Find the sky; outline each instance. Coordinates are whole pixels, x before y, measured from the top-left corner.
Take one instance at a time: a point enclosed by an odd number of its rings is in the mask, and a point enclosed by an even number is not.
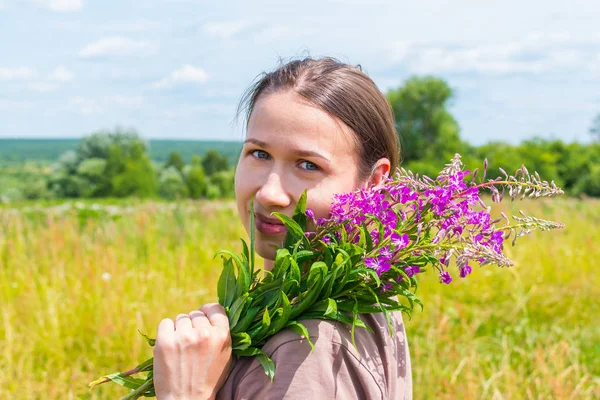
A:
[[[242,140],[243,122],[234,123],[238,100],[261,72],[275,69],[280,58],[332,56],[363,68],[383,92],[399,87],[412,75],[433,75],[445,79],[455,92],[450,109],[460,125],[462,138],[475,145],[501,140],[514,143],[535,137],[589,142],[588,129],[595,115],[600,113],[600,0],[506,0],[500,1],[450,0],[305,0],[301,1],[129,0],[0,0],[0,138],[33,138],[80,137],[102,129],[133,127],[147,138]]]

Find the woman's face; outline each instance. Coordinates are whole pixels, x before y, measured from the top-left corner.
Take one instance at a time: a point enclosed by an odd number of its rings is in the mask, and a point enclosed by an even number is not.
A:
[[[246,231],[250,233],[250,202],[254,195],[256,252],[267,260],[275,259],[276,247],[281,247],[287,231],[277,218],[271,216],[272,211],[291,216],[301,194],[307,188],[307,207],[314,211],[316,218],[328,216],[334,194],[349,192],[363,185],[358,178],[358,155],[353,132],[344,124],[291,91],[285,91],[259,97],[248,122],[247,135],[236,171],[235,187],[238,210]]]

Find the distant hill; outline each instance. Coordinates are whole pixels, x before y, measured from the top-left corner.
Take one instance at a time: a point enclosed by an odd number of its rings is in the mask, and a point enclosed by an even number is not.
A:
[[[56,160],[60,155],[66,151],[76,149],[80,139],[0,139],[0,161],[46,161],[50,162]],[[188,163],[193,155],[204,155],[207,151],[212,149],[216,150],[223,155],[227,156],[231,164],[235,163],[242,146],[242,142],[222,141],[204,141],[182,140],[156,139],[148,141],[152,159],[158,161],[166,161],[170,152],[178,152]]]

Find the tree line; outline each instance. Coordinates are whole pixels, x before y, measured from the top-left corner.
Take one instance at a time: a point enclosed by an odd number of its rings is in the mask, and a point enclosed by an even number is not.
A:
[[[215,150],[210,150],[203,156],[193,155],[187,164],[179,152],[171,152],[165,162],[154,161],[150,158],[148,145],[136,131],[113,130],[95,133],[80,140],[76,148],[65,152],[52,164],[50,173],[22,188],[22,197],[30,199],[45,198],[90,198],[123,197],[154,198],[159,197],[170,200],[189,198],[195,199],[204,198],[212,199],[233,197],[233,171],[227,158]]]
[[[393,110],[402,150],[402,167],[433,178],[456,153],[460,153],[466,166],[473,169],[481,166],[485,158],[489,161],[488,177],[496,176],[500,167],[510,173],[525,165],[531,172],[537,171],[544,180],[553,180],[571,195],[600,196],[600,114],[593,120],[589,131],[592,140],[589,144],[569,143],[554,139],[533,138],[514,145],[498,141],[475,147],[460,138],[460,126],[447,108],[456,94],[444,79],[428,76],[411,78],[400,87],[386,94]],[[22,187],[21,197],[29,198],[128,197],[161,197],[166,199],[197,198],[215,199],[233,197],[233,169],[230,162],[235,156],[228,157],[213,149],[202,156],[191,154],[183,142],[180,147],[188,157],[183,156],[177,151],[171,151],[166,161],[151,160],[148,144],[137,132],[117,129],[113,131],[102,131],[80,139],[75,149],[64,152],[53,165],[50,173]],[[225,151],[238,151],[229,142]]]
[[[472,169],[479,167],[480,171],[484,159],[489,159],[488,177],[500,176],[499,167],[513,174],[521,165],[525,165],[530,172],[537,171],[544,180],[553,180],[570,195],[600,196],[600,114],[592,121],[589,131],[591,141],[587,144],[577,143],[568,143],[555,139],[534,138],[522,141],[519,145],[512,145],[499,141],[476,147],[462,140],[458,123],[448,110],[448,106],[455,94],[449,85],[444,80],[434,77],[412,77],[399,89],[388,91],[387,96],[394,112],[396,126],[402,146],[403,167],[410,170],[433,177],[455,153],[460,153],[466,166]]]

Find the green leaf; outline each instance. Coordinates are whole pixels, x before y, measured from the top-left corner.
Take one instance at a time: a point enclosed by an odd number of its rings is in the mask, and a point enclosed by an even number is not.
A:
[[[292,331],[300,336],[303,336],[307,341],[311,348],[311,351],[314,352],[314,345],[310,339],[310,335],[308,331],[304,325],[296,321],[292,321],[287,324],[285,328],[292,330]]]
[[[271,320],[268,308],[265,308],[263,313],[262,322],[255,331],[248,332],[252,338],[256,342],[261,342],[269,330],[271,324]]]
[[[237,351],[236,350],[236,355],[242,357],[256,356],[257,355],[263,353],[259,348],[253,347],[249,347],[243,350]]]
[[[307,309],[313,305],[318,298],[323,284],[323,279],[322,274],[319,274],[308,288],[308,289],[299,295],[296,302],[292,308],[291,318],[295,318]]]
[[[304,244],[304,249],[309,249],[310,245],[308,240],[305,235],[302,227],[295,221],[291,218],[281,213],[275,212],[271,214],[280,219],[282,223],[286,226],[287,232],[284,247],[289,249],[293,247],[298,241],[302,241],[303,246]]]
[[[255,220],[254,203],[254,199],[252,199],[250,205],[250,265],[251,275],[254,275],[255,267]]]
[[[379,218],[373,214],[371,214],[367,213],[366,216],[371,219],[377,223],[377,230],[379,235],[378,239],[378,243],[382,243],[385,235],[385,230],[383,224]]]
[[[138,333],[144,337],[150,346],[154,346],[155,344],[155,339],[151,338],[145,334],[138,330]]]
[[[329,298],[328,301],[328,305],[326,310],[324,314],[326,316],[332,315],[336,313],[337,311],[337,305],[334,299]]]
[[[136,378],[129,376],[124,375],[120,372],[107,375],[104,377],[109,379],[113,382],[133,390],[137,389],[147,381],[144,379]]]
[[[154,370],[153,369],[153,358],[151,358],[136,366],[135,369],[139,370],[139,372],[150,371]]]
[[[320,312],[315,312],[309,311],[302,314],[302,319],[320,319],[335,320],[340,322],[346,325],[350,325],[353,323],[353,319],[347,314],[339,311],[325,316]],[[356,327],[365,329],[371,333],[374,333],[374,331],[360,319],[356,319]]]
[[[232,350],[234,351],[238,351],[246,349],[252,344],[252,340],[249,334],[244,332],[241,332],[237,333],[233,333],[231,334],[232,346]]]
[[[260,354],[255,355],[256,359],[261,365],[265,371],[265,374],[270,378],[271,382],[274,380],[275,372],[275,365],[271,359],[263,352]]]
[[[369,287],[368,289],[369,291],[375,299],[376,304],[378,305],[381,311],[384,315],[387,321],[390,333],[390,337],[392,337],[394,333],[394,327],[388,312],[387,312],[386,308],[383,307],[376,293]]]
[[[362,233],[364,234],[365,242],[365,249],[367,253],[372,251],[373,247],[372,237],[371,236],[365,224],[363,222],[361,229]]]
[[[279,249],[277,250],[273,268],[271,271],[274,277],[275,278],[279,277],[283,278],[283,277],[287,272],[290,266],[291,262],[290,260],[291,256],[289,250],[284,248],[285,249]]]
[[[288,298],[283,291],[281,294],[281,299],[282,307],[277,310],[278,313],[276,317],[274,317],[271,324],[271,328],[267,335],[269,336],[273,335],[283,329],[288,322],[291,315],[291,307],[290,302]]]
[[[260,349],[255,347],[249,347],[243,350],[236,351],[236,355],[242,357],[250,357],[254,356],[259,363],[263,368],[267,376],[273,381],[275,373],[275,365],[271,359]]]
[[[240,239],[242,243],[243,249],[243,255],[248,262],[250,261],[249,250],[247,243],[242,239]]]
[[[402,277],[402,280],[407,282],[410,289],[411,285],[411,280],[403,270],[394,266],[392,266],[392,270],[396,272],[398,275]]]
[[[334,315],[337,311],[337,305],[335,300],[330,298],[323,300],[316,303],[310,308],[309,312],[319,312],[322,316],[327,317]]]
[[[310,260],[316,257],[318,254],[317,252],[309,250],[301,250],[297,252],[296,257],[296,261],[299,263]]]
[[[322,280],[327,273],[328,269],[327,265],[322,261],[317,261],[312,264],[310,268],[308,278],[307,280],[309,285],[316,279],[320,279]]]
[[[254,319],[258,312],[262,308],[259,306],[255,306],[250,308],[249,308],[247,312],[243,315],[236,325],[231,327],[231,333],[243,332],[247,330],[251,325]]]
[[[280,293],[283,288],[283,280],[280,278],[275,281],[261,285],[251,292],[254,299],[254,303],[263,305],[265,307],[269,307],[273,305],[280,297]]]
[[[141,385],[136,389],[132,391],[128,394],[120,398],[120,400],[133,400],[137,399],[142,396],[147,397],[155,397],[154,384],[150,373],[147,378],[142,385]]]
[[[351,259],[350,255],[342,249],[338,249],[339,254],[337,254],[335,263],[341,262],[338,264],[344,267],[342,280],[341,280],[340,284],[335,286],[335,287],[332,291],[332,295],[336,295],[340,293],[344,288],[349,278],[352,267],[351,262],[350,264]]]
[[[364,268],[364,272],[366,272],[376,283],[376,287],[380,287],[381,285],[381,281],[376,271],[370,268]]]
[[[233,263],[231,258],[227,258],[223,257],[224,267],[219,279],[217,288],[218,296],[219,303],[225,308],[229,308],[233,300],[236,290],[236,278],[234,272],[234,268]]]
[[[289,294],[289,298],[293,298],[297,296],[299,292],[301,279],[301,274],[300,269],[296,261],[292,257],[290,261],[291,262],[289,272],[287,279],[289,281],[294,281],[299,283],[292,288],[288,293]]]
[[[247,304],[249,304],[252,300],[252,299],[247,292],[234,301],[228,313],[230,327],[234,327],[238,322],[241,315]]]
[[[307,190],[304,190],[297,203],[293,214],[292,218],[301,228],[303,232],[306,231],[307,224],[306,207],[307,194]]]
[[[230,256],[233,261],[238,272],[237,276],[236,285],[235,298],[237,298],[248,291],[250,286],[251,280],[250,272],[245,262],[237,255],[227,250],[222,250],[217,253],[217,255],[225,254]]]
[[[358,316],[358,303],[355,298],[355,303],[352,314],[352,319],[351,338],[354,348],[357,349],[356,343],[355,340],[355,329],[357,325],[357,321],[359,321]]]
[[[219,255],[223,255],[223,254],[227,255],[236,262],[240,264],[242,264],[243,263],[240,257],[236,254],[228,250],[219,250],[215,255],[216,258]]]

